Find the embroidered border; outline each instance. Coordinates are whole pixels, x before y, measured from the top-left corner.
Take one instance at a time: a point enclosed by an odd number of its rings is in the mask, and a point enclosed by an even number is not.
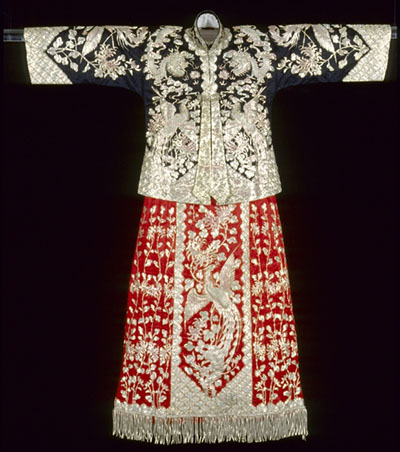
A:
[[[189,208],[199,212],[214,212],[222,206],[202,206],[151,200],[148,207],[151,208],[153,201],[158,207],[176,205],[176,241],[174,274],[172,330],[171,373],[170,402],[157,405],[148,403],[141,399],[132,403],[116,396],[113,414],[113,434],[124,438],[151,441],[161,444],[193,443],[229,441],[240,441],[247,442],[273,440],[295,435],[307,436],[307,412],[301,395],[294,394],[290,397],[281,397],[273,402],[266,400],[259,401],[254,394],[254,373],[259,367],[253,367],[252,354],[252,336],[250,294],[252,285],[250,281],[250,263],[249,242],[251,205],[256,204],[261,213],[263,204],[270,203],[270,211],[275,203],[275,199],[267,199],[250,204],[246,203],[227,206],[234,211],[239,221],[240,234],[238,256],[241,260],[240,274],[238,273],[242,295],[241,311],[243,324],[242,367],[220,390],[211,395],[201,387],[182,368],[182,351],[186,338],[184,337],[185,307],[184,301],[188,291],[185,287],[185,272],[188,234],[193,228],[194,218],[187,214]],[[266,227],[280,234],[277,209]],[[279,242],[272,245],[280,256],[283,252],[283,243]],[[196,218],[196,227],[202,231],[202,226]]]
[[[348,25],[355,29],[362,37],[370,48],[369,52],[361,58],[357,65],[344,77],[343,81],[349,82],[376,81],[384,81],[388,61],[388,57],[391,38],[391,25]]]
[[[68,77],[46,53],[47,48],[57,35],[68,27],[45,27],[41,28],[24,28],[24,34],[27,56],[27,60],[30,77],[32,84],[72,84],[71,80]]]
[[[124,343],[124,355],[117,397],[122,401],[128,404],[144,405],[155,408],[168,407],[170,403],[170,386],[173,316],[173,304],[176,221],[175,203],[145,198],[132,267],[130,285]]]
[[[253,405],[274,403],[302,398],[298,361],[297,341],[288,274],[282,233],[277,205],[274,197],[250,203],[250,276],[251,280],[250,287],[252,314],[252,346],[253,368]]]

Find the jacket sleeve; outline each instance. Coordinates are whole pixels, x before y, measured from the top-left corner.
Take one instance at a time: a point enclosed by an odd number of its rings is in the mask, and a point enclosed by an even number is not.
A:
[[[109,26],[76,26],[74,27],[55,27],[25,28],[24,31],[28,68],[32,84],[65,84],[92,83],[100,85],[123,87],[140,93],[142,69],[141,57],[143,53],[149,31],[145,27]]]
[[[338,25],[316,24],[300,24],[298,25],[270,26],[268,31],[275,58],[275,73],[277,89],[304,83],[321,82],[360,81],[380,81],[384,79],[387,67],[391,35],[391,25]]]

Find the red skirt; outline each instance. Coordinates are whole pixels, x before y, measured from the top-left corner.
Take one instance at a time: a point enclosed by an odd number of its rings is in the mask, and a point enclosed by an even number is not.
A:
[[[114,435],[131,439],[151,441],[164,444],[233,441],[263,441],[297,435],[307,436],[307,416],[300,384],[296,333],[282,231],[275,196],[255,201],[226,205],[197,205],[145,198],[133,262],[128,300],[122,368],[113,413]]]

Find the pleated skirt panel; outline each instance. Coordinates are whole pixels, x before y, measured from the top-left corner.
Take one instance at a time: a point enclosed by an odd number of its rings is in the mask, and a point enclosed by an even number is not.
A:
[[[225,205],[199,205],[145,198],[133,261],[128,298],[122,368],[113,413],[113,433],[119,437],[165,444],[234,441],[249,442],[273,440],[296,435],[307,436],[307,415],[301,388],[296,334],[284,244],[276,199],[272,196],[258,201]]]

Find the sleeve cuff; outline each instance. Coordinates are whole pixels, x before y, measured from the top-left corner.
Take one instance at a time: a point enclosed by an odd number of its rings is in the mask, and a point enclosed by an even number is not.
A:
[[[391,39],[391,25],[348,25],[359,33],[371,50],[360,59],[356,66],[344,77],[343,81],[351,82],[374,81],[382,81],[384,80],[388,63],[390,43]]]
[[[71,80],[68,77],[57,65],[46,52],[46,50],[49,45],[59,33],[66,29],[68,27],[43,27],[39,28],[24,28],[24,36],[27,55],[27,62],[30,79],[32,84],[72,84]]]

